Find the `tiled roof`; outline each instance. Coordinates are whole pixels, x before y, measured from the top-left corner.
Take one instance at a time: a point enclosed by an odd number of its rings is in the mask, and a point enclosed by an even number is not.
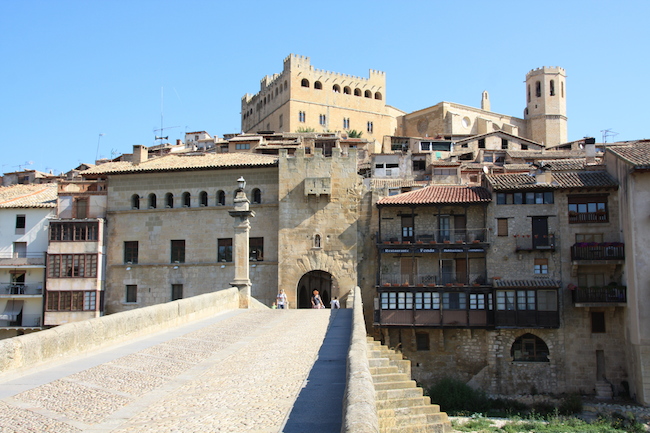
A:
[[[531,167],[529,164],[517,163],[507,163],[503,165],[503,167],[504,171],[508,172],[509,171],[530,171]]]
[[[614,188],[618,186],[616,180],[604,171],[586,171],[582,172],[555,172],[552,174],[553,178],[553,183],[543,183],[537,184],[536,177],[524,173],[520,173],[493,175],[487,175],[486,179],[492,186],[495,191],[506,190],[539,189],[549,189],[582,188],[587,187]]]
[[[384,198],[378,201],[376,205],[415,205],[438,204],[460,204],[490,202],[492,197],[489,191],[482,187],[446,186],[432,185],[422,189]]]
[[[571,159],[549,160],[539,160],[538,163],[555,171],[570,170],[583,170],[586,164],[586,158],[569,158]]]
[[[96,174],[118,174],[167,171],[181,171],[228,168],[241,167],[250,167],[273,166],[277,165],[278,156],[238,152],[236,153],[227,153],[175,154],[149,159],[139,164],[135,164],[126,161],[112,162],[91,168],[82,172],[83,175]]]
[[[650,140],[643,140],[624,146],[608,147],[606,151],[612,152],[613,154],[634,166],[635,169],[650,169]]]
[[[436,160],[431,163],[432,166],[457,166],[461,165],[461,163],[457,161],[450,161],[440,160]]]
[[[560,281],[545,278],[543,279],[521,280],[503,280],[497,279],[493,280],[493,286],[500,288],[560,288]]]
[[[403,179],[378,179],[374,178],[370,180],[370,184],[372,188],[386,188],[413,187],[415,186],[420,187],[425,187],[430,183],[427,181],[419,181]]]
[[[39,184],[17,185],[5,187],[0,187],[0,208],[52,208],[56,207],[57,195],[57,183],[49,183],[47,184]]]
[[[508,150],[507,153],[511,158],[538,159],[566,159],[584,156],[584,151],[548,151],[526,150]]]

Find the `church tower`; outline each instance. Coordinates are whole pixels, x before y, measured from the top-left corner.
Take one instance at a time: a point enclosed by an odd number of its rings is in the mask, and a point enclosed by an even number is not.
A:
[[[526,76],[526,99],[527,103],[523,118],[527,121],[527,136],[532,140],[543,144],[547,147],[567,142],[566,89],[566,74],[564,69],[559,67],[543,67],[530,71]]]

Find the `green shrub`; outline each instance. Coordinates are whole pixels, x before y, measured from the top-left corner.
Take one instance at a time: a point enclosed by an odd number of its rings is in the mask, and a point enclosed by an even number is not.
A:
[[[460,380],[448,377],[442,379],[428,389],[428,393],[433,403],[440,405],[442,411],[452,414],[483,413],[487,411],[490,407],[489,400],[484,392],[472,388]]]
[[[583,411],[583,405],[581,396],[578,394],[571,394],[563,398],[559,406],[559,413],[563,415],[571,415],[579,413]]]

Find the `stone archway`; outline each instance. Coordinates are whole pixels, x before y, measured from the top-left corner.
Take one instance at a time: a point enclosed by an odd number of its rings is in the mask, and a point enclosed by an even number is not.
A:
[[[318,290],[325,306],[329,308],[329,304],[333,293],[338,297],[338,285],[335,278],[329,273],[324,271],[316,270],[305,273],[301,278],[298,284],[298,308],[311,308],[311,297],[313,290]]]

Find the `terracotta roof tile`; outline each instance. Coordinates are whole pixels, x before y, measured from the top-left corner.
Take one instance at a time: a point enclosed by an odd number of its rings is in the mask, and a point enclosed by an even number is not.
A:
[[[634,166],[635,169],[650,169],[650,140],[643,140],[624,146],[609,147],[605,150],[613,153],[613,154]]]
[[[403,179],[381,179],[374,178],[370,179],[371,188],[385,188],[414,187],[419,187],[421,188],[429,185],[429,181],[419,181]]]
[[[565,189],[570,188],[601,187],[616,188],[618,185],[615,179],[605,171],[586,171],[582,172],[553,172],[553,182],[549,183],[543,183],[537,184],[536,177],[525,173],[504,174],[496,175],[487,175],[486,179],[492,186],[493,190],[498,191],[508,190],[537,189]]]
[[[377,206],[388,205],[415,205],[438,204],[463,204],[491,202],[491,195],[488,190],[482,187],[445,186],[432,185],[421,189],[384,198],[377,202]]]
[[[0,187],[0,208],[52,208],[56,207],[57,195],[57,183],[49,183],[47,184],[16,185],[5,187]]]
[[[120,174],[149,172],[172,171],[182,171],[208,169],[214,169],[238,167],[248,167],[273,166],[277,165],[278,157],[273,155],[267,155],[245,152],[247,153],[236,152],[238,153],[225,153],[213,154],[209,153],[193,154],[172,154],[156,158],[149,159],[139,164],[135,164],[125,161],[113,162],[100,165],[89,169],[82,172],[83,175],[96,174]]]

